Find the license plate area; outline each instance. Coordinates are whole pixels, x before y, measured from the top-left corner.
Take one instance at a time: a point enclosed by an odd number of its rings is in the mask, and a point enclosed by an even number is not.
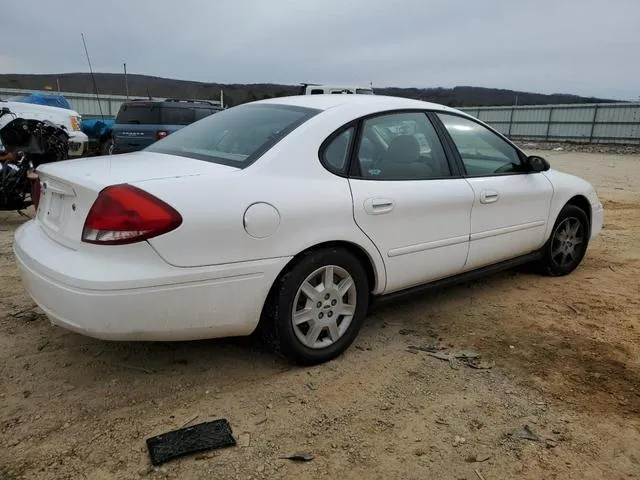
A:
[[[38,210],[38,217],[41,223],[42,223],[51,230],[58,231],[62,229],[68,219],[71,202],[75,196],[75,192],[69,187],[60,183],[49,180],[43,180],[41,186],[41,195],[40,204]]]

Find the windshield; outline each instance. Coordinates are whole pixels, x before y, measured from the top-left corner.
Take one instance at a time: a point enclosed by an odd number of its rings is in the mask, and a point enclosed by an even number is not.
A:
[[[302,107],[272,104],[248,104],[222,111],[198,121],[175,132],[163,139],[149,146],[144,150],[182,156],[242,168],[248,166],[288,134],[320,111]]]

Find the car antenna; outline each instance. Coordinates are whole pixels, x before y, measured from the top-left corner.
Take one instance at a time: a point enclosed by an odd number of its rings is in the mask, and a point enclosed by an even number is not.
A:
[[[104,117],[102,109],[96,81],[92,68],[88,51],[83,33],[81,31],[81,36],[89,67],[94,87],[95,93],[99,108],[101,118],[104,122]]]
[[[152,96],[151,95],[148,86],[146,89],[149,100],[153,100]]]

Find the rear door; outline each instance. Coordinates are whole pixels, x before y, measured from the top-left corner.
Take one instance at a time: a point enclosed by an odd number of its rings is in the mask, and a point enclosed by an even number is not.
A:
[[[385,294],[460,273],[466,261],[469,244],[470,217],[474,196],[472,188],[456,171],[425,112],[412,111],[388,113],[368,118],[362,122],[360,138],[356,140],[355,163],[349,179],[352,192],[355,222],[377,246],[385,262],[387,277]],[[330,159],[325,159],[328,165],[332,163]]]

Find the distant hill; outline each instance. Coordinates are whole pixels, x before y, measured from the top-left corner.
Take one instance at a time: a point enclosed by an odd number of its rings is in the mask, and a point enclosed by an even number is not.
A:
[[[254,100],[297,94],[300,87],[293,85],[261,84],[220,84],[171,79],[144,75],[128,74],[129,94],[133,96],[177,97],[184,98],[218,99],[223,89],[226,104],[235,105]],[[459,86],[452,88],[374,88],[378,95],[390,95],[424,100],[456,107],[475,106],[490,106],[513,105],[517,96],[519,105],[592,103],[615,102],[615,100],[579,96],[567,94],[542,94],[500,89],[466,86]],[[89,73],[31,74],[0,74],[0,88],[9,88],[39,90],[48,89],[57,90],[59,82],[60,91],[87,93],[94,93],[93,82]],[[99,93],[123,95],[125,91],[124,74],[96,73],[95,77]]]

